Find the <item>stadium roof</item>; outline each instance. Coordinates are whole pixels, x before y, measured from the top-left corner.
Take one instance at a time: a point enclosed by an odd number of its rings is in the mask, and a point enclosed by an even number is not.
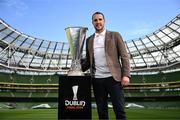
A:
[[[25,34],[15,29],[9,25],[4,21],[0,18],[0,70],[4,71],[6,70],[13,71],[28,71],[43,72],[62,73],[66,73],[71,64],[71,59],[69,47],[68,43],[51,41],[41,39],[31,36]],[[157,71],[161,70],[178,69],[180,68],[180,15],[178,15],[163,27],[154,32],[143,37],[137,39],[133,39],[125,42],[130,58],[132,72]],[[83,54],[86,52],[84,50]]]

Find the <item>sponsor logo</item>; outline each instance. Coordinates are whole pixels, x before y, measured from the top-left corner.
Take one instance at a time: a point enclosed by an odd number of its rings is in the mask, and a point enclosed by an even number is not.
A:
[[[77,96],[78,88],[80,86],[76,85],[74,86],[72,86],[73,94],[73,100],[65,100],[65,103],[66,109],[77,109],[75,110],[79,109],[83,109],[86,104],[86,102],[82,100],[78,100]]]

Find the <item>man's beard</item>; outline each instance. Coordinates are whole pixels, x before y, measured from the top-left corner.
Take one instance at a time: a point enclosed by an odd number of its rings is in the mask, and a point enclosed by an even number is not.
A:
[[[102,32],[104,29],[104,27],[103,27],[100,29],[95,28],[96,32]]]

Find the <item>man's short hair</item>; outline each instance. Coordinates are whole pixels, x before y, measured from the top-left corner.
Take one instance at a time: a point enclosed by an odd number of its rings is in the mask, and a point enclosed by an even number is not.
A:
[[[97,14],[101,14],[103,17],[103,19],[105,19],[104,14],[101,12],[96,12],[92,15],[92,19],[93,21],[93,17]]]

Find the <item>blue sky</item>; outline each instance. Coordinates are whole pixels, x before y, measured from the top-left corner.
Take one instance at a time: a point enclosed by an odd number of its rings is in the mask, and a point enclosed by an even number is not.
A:
[[[83,26],[88,28],[87,36],[91,35],[95,31],[91,23],[91,15],[96,11],[100,11],[104,13],[106,18],[106,29],[120,32],[124,39],[125,40],[129,40],[137,38],[142,37],[155,31],[162,27],[180,13],[180,0],[0,0],[0,18],[17,30],[31,36],[47,40],[58,41],[67,41],[66,35],[64,29],[70,26]]]

